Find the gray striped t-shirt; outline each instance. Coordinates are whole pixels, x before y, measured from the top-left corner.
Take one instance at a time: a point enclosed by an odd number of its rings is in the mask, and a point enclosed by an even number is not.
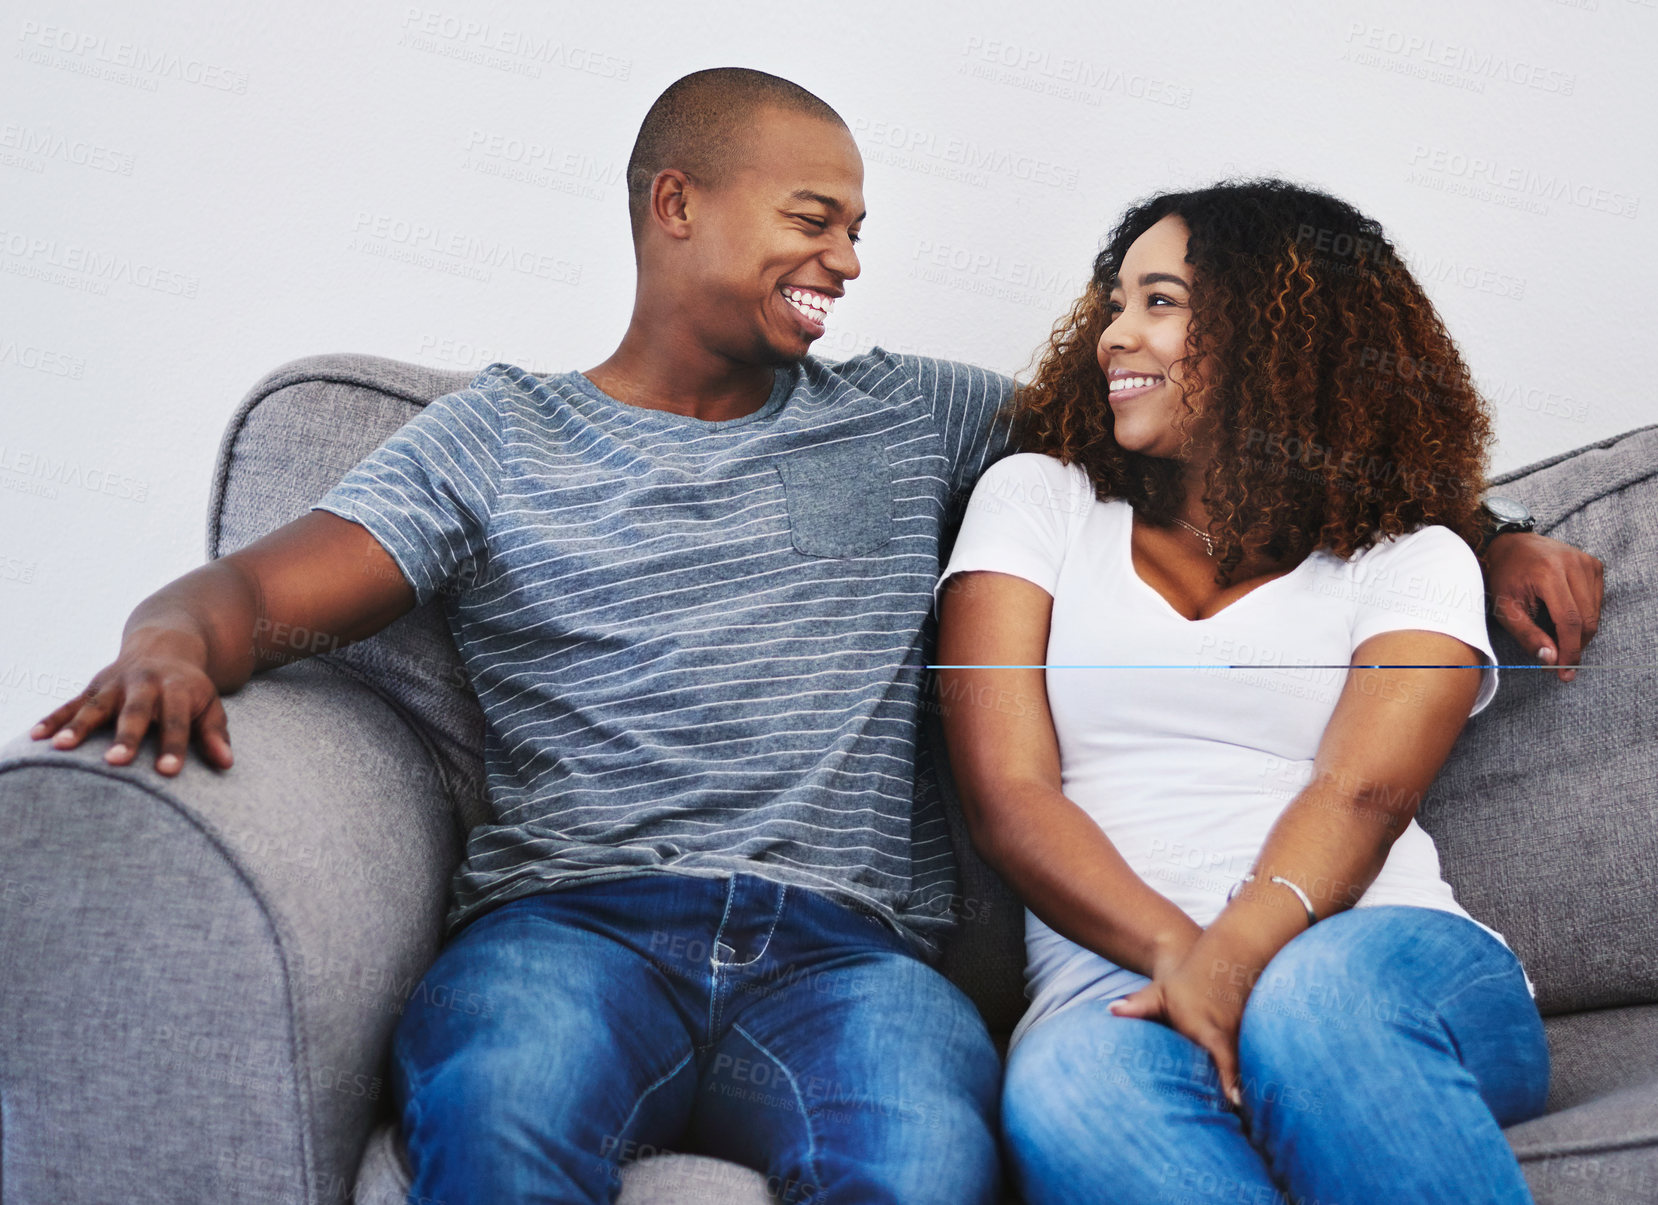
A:
[[[1008,451],[1008,425],[997,416],[1013,384],[1009,378],[968,366],[875,350],[837,365],[810,358],[778,369],[770,398],[753,414],[717,423],[623,403],[604,395],[580,372],[538,377],[507,363],[490,364],[464,389],[431,401],[314,505],[365,526],[395,559],[422,605],[439,596],[486,721],[484,759],[492,822],[474,827],[453,885],[449,936],[487,909],[523,895],[650,871],[722,877],[739,870],[828,893],[886,922],[930,959],[953,922],[956,876],[948,827],[917,738],[943,532],[962,510],[979,471]]]

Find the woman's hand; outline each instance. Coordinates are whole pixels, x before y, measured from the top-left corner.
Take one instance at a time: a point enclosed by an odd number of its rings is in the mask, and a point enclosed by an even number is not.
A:
[[[1163,1022],[1204,1049],[1216,1065],[1223,1091],[1235,1108],[1241,1104],[1241,1086],[1237,1048],[1242,1016],[1250,991],[1262,967],[1253,965],[1261,959],[1212,930],[1204,932],[1179,959],[1155,967],[1152,983],[1109,1005],[1113,1015]]]

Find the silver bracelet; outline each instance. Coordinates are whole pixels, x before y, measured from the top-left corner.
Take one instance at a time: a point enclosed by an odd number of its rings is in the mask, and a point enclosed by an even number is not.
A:
[[[1282,876],[1274,875],[1268,881],[1285,886],[1295,894],[1302,904],[1306,912],[1309,928],[1318,921],[1311,900],[1300,887]],[[1254,881],[1256,877],[1253,872],[1248,872],[1228,891],[1227,902],[1231,901],[1243,884]]]

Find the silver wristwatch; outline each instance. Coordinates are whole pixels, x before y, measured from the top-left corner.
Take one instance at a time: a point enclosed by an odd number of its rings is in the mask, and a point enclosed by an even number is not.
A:
[[[1535,519],[1527,507],[1517,500],[1505,496],[1489,494],[1482,499],[1482,507],[1487,516],[1486,532],[1481,548],[1482,552],[1496,536],[1513,532],[1532,532],[1535,528]]]

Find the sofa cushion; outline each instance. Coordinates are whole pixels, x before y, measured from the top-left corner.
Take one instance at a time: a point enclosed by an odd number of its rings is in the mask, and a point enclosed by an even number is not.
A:
[[[1496,698],[1468,726],[1420,809],[1419,822],[1435,839],[1446,878],[1469,913],[1500,931],[1528,969],[1543,1014],[1658,1001],[1658,877],[1652,873],[1658,854],[1658,651],[1658,424],[1626,433],[1498,477],[1496,492],[1519,498],[1539,517],[1538,530],[1591,552],[1605,564],[1605,597],[1599,633],[1585,650],[1584,667],[1570,684],[1541,669],[1504,669]],[[1502,665],[1536,663],[1493,621],[1493,645]]]
[[[1658,1201],[1658,1006],[1642,1006],[1551,1017],[1544,1023],[1551,1055],[1551,1080],[1547,1114],[1506,1130],[1538,1205],[1608,1205]]]
[[[658,1205],[664,1201],[686,1205],[771,1205],[777,1198],[768,1193],[766,1176],[754,1170],[728,1161],[684,1153],[667,1153],[628,1163],[621,1171],[621,1190],[615,1205]],[[359,1205],[406,1205],[413,1180],[401,1143],[400,1132],[396,1122],[384,1122],[373,1132],[365,1148],[351,1199]]]

